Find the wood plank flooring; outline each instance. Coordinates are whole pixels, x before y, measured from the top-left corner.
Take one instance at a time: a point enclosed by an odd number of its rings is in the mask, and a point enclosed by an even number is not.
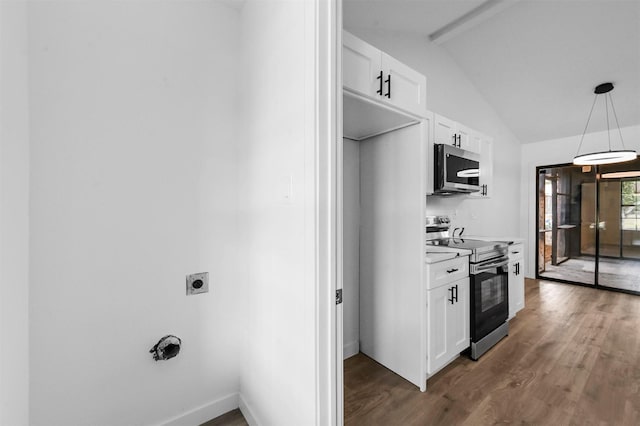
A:
[[[239,409],[235,409],[220,416],[199,426],[249,426],[243,415]]]
[[[526,280],[526,307],[511,323],[510,335],[476,362],[462,356],[427,381],[427,392],[421,393],[418,388],[360,353],[345,361],[345,425],[481,425],[503,423],[550,425],[640,425],[640,297],[584,287],[534,280]]]

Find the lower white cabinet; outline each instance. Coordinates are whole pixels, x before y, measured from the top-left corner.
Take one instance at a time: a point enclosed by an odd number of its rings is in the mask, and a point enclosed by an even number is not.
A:
[[[452,281],[441,283],[436,287],[428,286],[427,295],[428,324],[427,353],[427,375],[430,376],[449,363],[470,345],[469,292],[469,279],[468,276]],[[440,269],[450,262],[442,262],[428,266],[436,267]],[[464,261],[468,262],[468,257],[463,257]],[[450,261],[454,267],[455,261]]]
[[[509,292],[509,319],[511,319],[515,316],[517,312],[524,308],[524,245],[521,243],[517,243],[509,246],[509,276],[508,280]]]

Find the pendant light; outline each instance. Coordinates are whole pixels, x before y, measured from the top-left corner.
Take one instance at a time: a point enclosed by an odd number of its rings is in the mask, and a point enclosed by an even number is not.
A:
[[[625,149],[620,128],[610,92],[615,88],[611,82],[598,85],[594,90],[595,96],[583,134],[576,155],[573,160],[573,164],[578,165],[592,165],[609,164],[630,161],[636,159],[637,155],[636,150],[629,150]],[[590,119],[598,97],[598,95],[604,94],[606,115],[608,143],[608,151],[595,152],[580,155],[580,151],[588,126]],[[609,123],[609,102],[615,119],[623,150],[611,150],[611,139]]]

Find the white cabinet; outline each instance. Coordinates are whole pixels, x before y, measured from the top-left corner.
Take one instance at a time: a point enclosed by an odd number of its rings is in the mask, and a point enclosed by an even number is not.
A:
[[[379,76],[382,71],[381,60],[381,51],[347,32],[343,31],[343,87],[364,95],[370,96],[377,91],[380,86]]]
[[[509,289],[509,319],[513,318],[517,312],[524,308],[524,244],[520,243],[509,245],[509,279],[508,283]]]
[[[432,375],[450,362],[470,345],[469,320],[469,288],[468,265],[468,256],[447,261],[426,265],[428,322],[427,333],[427,375]],[[443,273],[449,275],[449,279],[443,278]]]
[[[443,116],[435,114],[434,121],[434,143],[439,144],[449,144],[465,150],[477,153],[480,153],[480,147],[479,138],[474,136],[476,132],[461,124]]]
[[[426,77],[394,58],[347,32],[343,30],[343,88],[412,114],[419,117],[423,117],[426,111]]]
[[[493,187],[493,140],[490,138],[478,132],[473,132],[472,135],[475,144],[479,147],[478,152],[480,155],[480,173],[479,177],[480,191],[470,194],[471,197],[476,198],[488,198],[492,195]]]
[[[433,144],[448,144],[479,154],[480,158],[479,183],[480,187],[480,191],[468,195],[473,198],[488,198],[492,194],[493,188],[493,140],[489,137],[483,134],[446,117],[432,113],[433,131],[431,141],[428,148],[429,158],[427,164],[431,170],[433,166],[434,156],[433,152],[434,148]],[[429,176],[427,180],[427,194],[433,194],[433,177]]]

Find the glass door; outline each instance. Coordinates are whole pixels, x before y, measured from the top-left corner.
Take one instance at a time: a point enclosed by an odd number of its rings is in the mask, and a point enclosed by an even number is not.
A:
[[[601,166],[599,180],[599,197],[600,201],[599,218],[599,243],[598,272],[597,283],[601,286],[625,291],[640,292],[640,161],[636,160],[632,162]]]
[[[594,285],[596,281],[597,234],[596,229],[597,206],[596,187],[596,173],[593,167],[567,165],[538,168],[538,273],[539,277],[590,285]]]
[[[579,166],[569,165],[542,167],[538,168],[538,243],[537,270],[539,278],[548,279],[619,290],[640,294],[640,159],[631,162],[601,166]]]

